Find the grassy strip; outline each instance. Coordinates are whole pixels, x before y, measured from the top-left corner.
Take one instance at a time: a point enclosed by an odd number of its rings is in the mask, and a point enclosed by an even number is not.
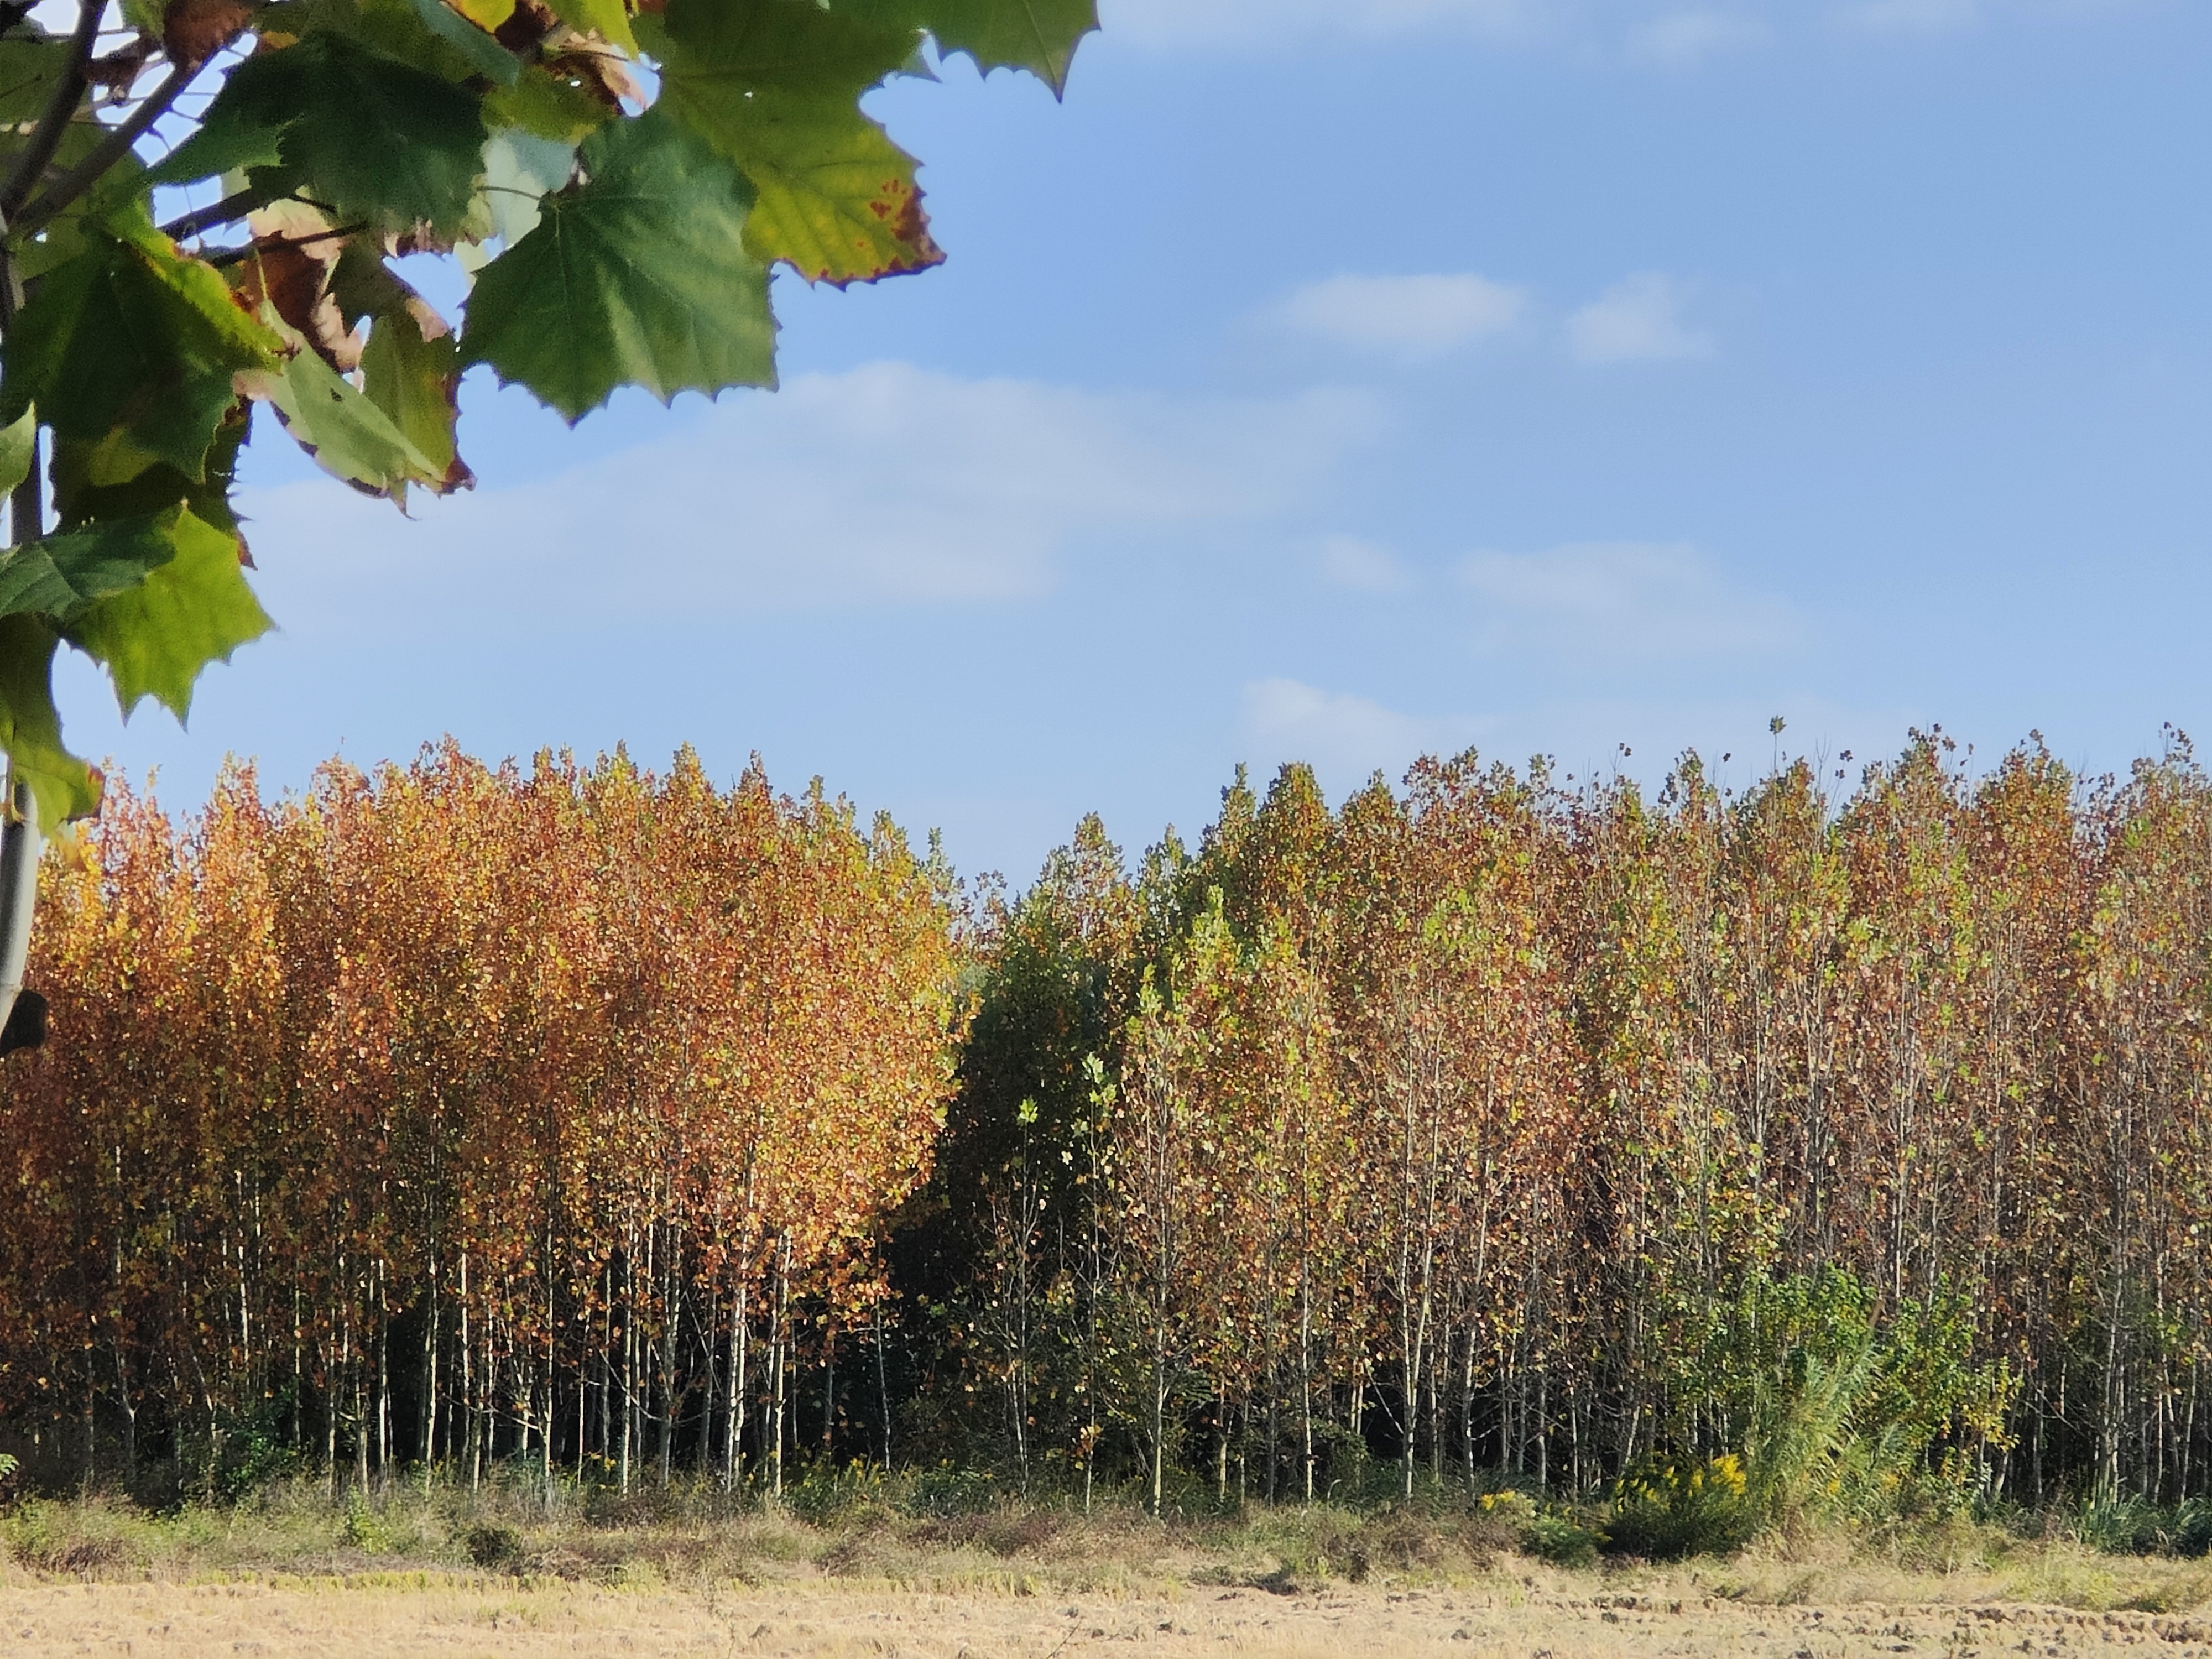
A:
[[[1762,1602],[2027,1601],[2084,1609],[2180,1613],[2212,1604],[2212,1561],[2099,1551],[2075,1528],[2045,1525],[2039,1533],[1961,1517],[1874,1528],[1806,1528],[1769,1535],[1731,1555],[1662,1565],[1555,1548],[1572,1519],[1524,1504],[1291,1507],[1154,1520],[1131,1504],[1105,1504],[1087,1516],[1072,1505],[1005,1498],[963,1512],[917,1510],[915,1482],[845,1481],[801,1487],[780,1506],[696,1488],[623,1496],[587,1487],[557,1490],[549,1508],[541,1493],[504,1483],[473,1492],[432,1479],[348,1496],[334,1505],[319,1482],[271,1482],[235,1504],[149,1510],[115,1496],[27,1499],[0,1516],[0,1546],[17,1582],[289,1580],[405,1585],[460,1577],[514,1583],[576,1582],[615,1587],[848,1584],[992,1595],[1149,1594],[1180,1585],[1300,1590],[1340,1583],[1435,1586],[1499,1580],[1562,1594],[1591,1595],[1602,1587]]]

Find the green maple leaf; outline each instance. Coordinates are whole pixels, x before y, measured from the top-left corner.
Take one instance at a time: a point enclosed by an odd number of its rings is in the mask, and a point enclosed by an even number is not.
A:
[[[100,791],[88,767],[66,751],[61,742],[58,714],[52,697],[51,671],[58,641],[51,627],[35,614],[0,615],[0,748],[6,751],[12,774],[29,785],[37,800],[41,822],[49,825],[91,814],[98,809]]]
[[[712,394],[732,386],[774,386],[775,323],[769,309],[766,268],[746,249],[744,227],[752,193],[728,163],[657,108],[640,118],[614,122],[586,138],[580,151],[584,180],[543,199],[538,225],[482,270],[470,300],[459,355],[464,363],[487,362],[504,381],[520,384],[573,421],[604,403],[618,385],[637,385],[665,402],[684,389]]]
[[[148,530],[171,556],[154,565],[141,580],[92,601],[61,621],[64,637],[107,667],[126,718],[144,697],[151,695],[182,720],[188,714],[194,682],[207,663],[228,659],[237,647],[258,637],[273,625],[243,577],[239,538],[178,506],[147,522]],[[115,536],[124,530],[120,523],[82,534]]]
[[[38,455],[38,424],[34,410],[27,409],[15,422],[0,429],[0,495],[9,494],[28,477]]]
[[[763,263],[785,262],[807,280],[838,284],[925,270],[945,257],[929,235],[911,156],[896,146],[880,126],[850,105],[829,100],[761,97],[733,118],[700,129],[745,173],[757,196],[747,225],[747,244]]]
[[[371,396],[339,374],[295,331],[273,319],[271,323],[292,348],[277,368],[240,376],[240,386],[253,397],[269,403],[295,441],[327,471],[371,491],[402,500],[410,481],[442,488],[452,457],[440,464],[419,450]]]
[[[837,284],[924,269],[945,257],[928,235],[913,159],[856,106],[857,92],[841,88],[794,91],[757,88],[744,65],[705,59],[678,49],[663,61],[663,101],[676,116],[741,170],[756,193],[745,234],[747,246],[763,264],[783,261],[807,279]]]
[[[538,137],[574,143],[612,117],[609,109],[588,93],[532,64],[513,87],[495,88],[484,100],[485,119],[495,127],[515,127]]]
[[[367,317],[373,326],[361,360],[362,392],[412,452],[419,468],[410,476],[441,493],[473,483],[473,477],[457,453],[458,393],[460,373],[458,343],[448,324],[413,289],[393,274],[373,250],[350,244],[333,275],[333,290],[349,322]]]
[[[64,439],[55,441],[51,467],[55,508],[64,532],[81,529],[88,524],[149,516],[181,502],[204,521],[235,533],[238,526],[228,500],[234,484],[238,455],[249,430],[251,405],[240,398],[227,412],[204,459],[201,477],[194,479],[167,464],[154,464],[119,483],[97,483],[108,446]]]
[[[408,0],[410,10],[425,28],[451,49],[469,70],[489,77],[496,86],[511,88],[518,82],[523,67],[520,59],[493,36],[441,0]]]
[[[563,22],[580,31],[596,33],[635,58],[639,50],[624,0],[551,0],[552,9]]]
[[[50,273],[7,337],[0,419],[14,419],[33,404],[59,438],[84,440],[105,446],[94,483],[116,483],[160,461],[197,480],[216,429],[235,400],[232,378],[239,372],[273,366],[275,338],[238,308],[220,274],[203,263],[179,257],[167,240],[142,222],[120,232],[93,231],[84,251]]]
[[[106,521],[19,546],[0,556],[0,747],[38,795],[42,818],[52,824],[97,810],[98,787],[89,769],[63,746],[50,676],[58,638],[64,638],[107,665],[125,715],[149,694],[184,718],[198,672],[270,625],[242,577],[238,538],[177,505],[160,513]]]
[[[0,143],[0,155],[21,148],[21,128],[38,120],[68,69],[71,58],[69,40],[62,36],[0,39],[0,125],[4,125],[7,137]]]
[[[181,508],[166,513],[104,523],[96,527],[58,534],[12,549],[0,556],[0,616],[36,614],[64,627],[98,601],[139,584],[176,556],[174,525]]]
[[[738,99],[763,93],[836,94],[853,99],[912,59],[917,27],[903,15],[878,16],[876,0],[860,7],[825,8],[807,0],[752,0],[747,4],[730,4],[725,0],[672,0],[659,20],[640,19],[665,79],[671,73],[696,80],[708,99]]]
[[[1048,82],[1056,95],[1063,91],[1071,60],[1082,37],[1099,27],[1095,0],[857,0],[861,15],[899,22],[930,34],[945,54],[967,54],[986,73],[1000,67],[1027,70]]]
[[[857,106],[860,94],[905,60],[913,47],[911,29],[862,21],[789,0],[738,9],[698,0],[674,0],[662,28],[647,32],[660,62],[663,103],[744,173],[757,196],[746,229],[747,245],[763,263],[786,262],[808,280],[843,283],[926,268],[944,258],[927,234],[912,159]]]
[[[343,218],[401,231],[420,224],[447,234],[461,228],[475,192],[486,131],[477,94],[343,33],[320,31],[277,50],[258,52],[234,70],[210,106],[198,131],[151,172],[155,183],[184,183],[241,168],[252,170],[257,182],[293,184]]]

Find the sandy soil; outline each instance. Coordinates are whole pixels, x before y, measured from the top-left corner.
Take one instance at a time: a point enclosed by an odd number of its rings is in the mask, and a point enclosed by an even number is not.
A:
[[[1219,1654],[1270,1659],[1341,1655],[1583,1659],[1650,1655],[1726,1655],[1748,1659],[1855,1659],[1873,1655],[2153,1655],[2212,1659],[2212,1613],[2093,1613],[2028,1605],[1773,1607],[1630,1594],[1560,1595],[1507,1583],[1460,1589],[1385,1589],[1352,1586],[1281,1595],[1261,1589],[1194,1588],[1132,1596],[1055,1598],[795,1586],[716,1593],[416,1576],[388,1582],[305,1581],[209,1585],[86,1583],[0,1589],[0,1654],[176,1656],[926,1656],[932,1659],[1071,1659],[1085,1653],[1166,1658]]]

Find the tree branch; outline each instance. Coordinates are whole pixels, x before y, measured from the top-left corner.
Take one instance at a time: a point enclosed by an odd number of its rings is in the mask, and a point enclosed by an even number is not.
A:
[[[32,234],[52,220],[98,181],[169,107],[196,76],[198,67],[180,64],[118,124],[81,163],[59,179],[27,207],[12,226],[17,234]]]
[[[159,228],[162,234],[175,241],[185,241],[217,226],[238,221],[272,200],[261,191],[250,187],[236,192],[209,206],[188,212]]]
[[[218,269],[240,263],[261,252],[275,248],[304,249],[322,243],[347,239],[368,228],[368,222],[364,220],[307,236],[295,238],[271,238],[252,242],[234,248],[227,248],[203,256],[204,262]]]
[[[72,39],[70,61],[36,126],[0,191],[0,227],[10,227],[15,215],[52,159],[88,85],[88,70],[106,0],[81,0],[77,24]]]

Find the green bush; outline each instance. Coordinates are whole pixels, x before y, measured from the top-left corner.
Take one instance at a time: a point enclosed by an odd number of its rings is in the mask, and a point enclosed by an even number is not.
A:
[[[1645,1465],[1620,1483],[1614,1492],[1612,1515],[1604,1532],[1608,1552],[1653,1560],[1674,1560],[1693,1555],[1729,1553],[1743,1547],[1759,1531],[1764,1519],[1753,1498],[1742,1461],[1732,1453],[1701,1462],[1655,1462]]]
[[[470,1528],[462,1539],[465,1550],[472,1565],[489,1571],[512,1568],[523,1558],[523,1540],[520,1534],[512,1527],[493,1523],[481,1523]]]
[[[2104,1553],[2142,1556],[2170,1555],[2196,1558],[2212,1553],[2212,1500],[2195,1499],[2172,1509],[2136,1498],[2124,1498],[2092,1501],[2076,1516],[2072,1529],[2077,1540]]]
[[[999,1506],[1005,1494],[989,1470],[955,1466],[947,1462],[921,1472],[913,1479],[905,1494],[903,1506],[915,1516],[939,1518],[982,1513]]]
[[[1699,1335],[1683,1348],[1664,1444],[1683,1449],[1674,1462],[1654,1457],[1616,1492],[1612,1548],[1655,1558],[1735,1547],[1765,1529],[1794,1531],[1812,1524],[1961,1513],[1984,1492],[1987,1451],[2006,1446],[2005,1420],[2019,1382],[2005,1362],[1976,1364],[1973,1310],[1969,1300],[1944,1290],[1886,1309],[1878,1290],[1850,1273],[1832,1266],[1818,1273],[1751,1282],[1734,1302],[1711,1305]],[[1715,1492],[1711,1473],[1723,1460],[1700,1462],[1715,1447],[1741,1449],[1731,1463],[1743,1489],[1732,1498]]]

